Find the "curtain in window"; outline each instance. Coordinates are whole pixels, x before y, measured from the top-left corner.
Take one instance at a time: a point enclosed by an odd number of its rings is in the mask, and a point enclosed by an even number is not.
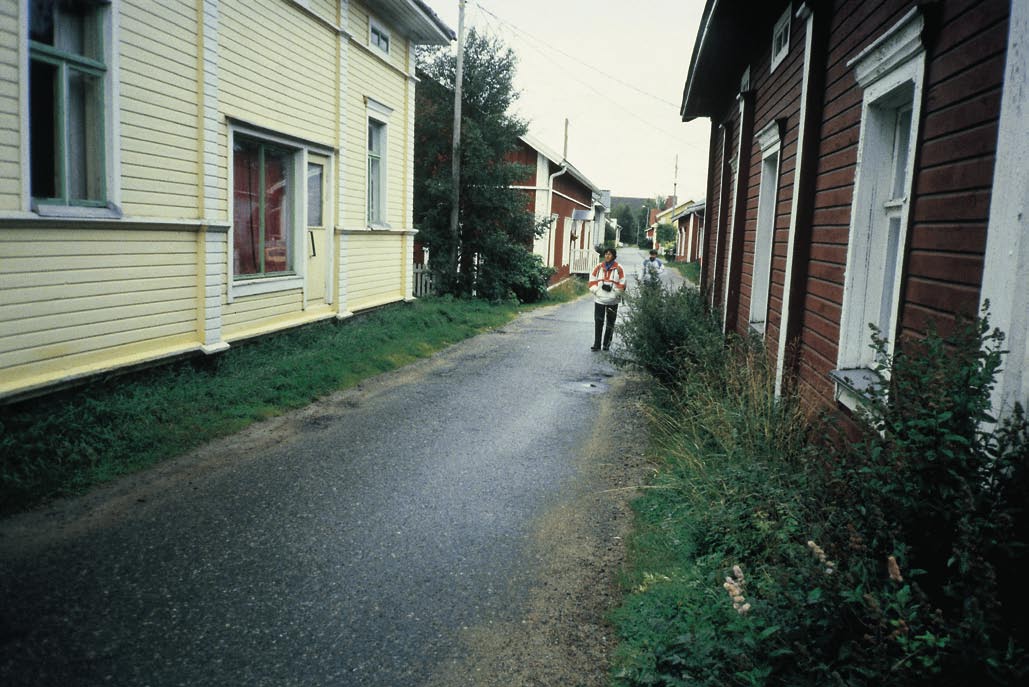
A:
[[[259,259],[260,241],[260,201],[258,189],[260,182],[260,151],[257,145],[249,142],[237,141],[234,147],[234,220],[233,224],[234,246],[234,273],[238,275],[257,274],[261,272]]]
[[[289,182],[288,155],[281,151],[265,148],[265,240],[264,244],[265,272],[282,272],[288,270],[288,234],[287,230],[289,211],[287,190]]]

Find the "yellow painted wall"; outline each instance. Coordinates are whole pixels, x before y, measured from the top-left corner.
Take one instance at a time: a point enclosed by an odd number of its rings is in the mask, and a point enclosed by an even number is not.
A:
[[[0,211],[19,211],[21,202],[19,94],[18,67],[19,58],[18,49],[18,28],[20,24],[17,0],[0,0]]]
[[[301,315],[302,301],[302,292],[298,289],[287,291],[243,297],[223,307],[223,335],[229,341],[273,328],[276,324],[295,319]]]
[[[404,200],[408,193],[410,183],[406,177],[408,135],[406,119],[406,70],[408,42],[393,31],[389,58],[375,48],[368,49],[369,13],[360,3],[350,2],[350,27],[354,36],[349,55],[349,87],[345,97],[347,131],[343,143],[343,171],[346,188],[343,199],[343,226],[352,229],[366,226],[367,195],[367,113],[366,98],[370,97],[393,109],[387,131],[387,221],[394,229],[407,228],[405,214],[411,213]]]
[[[195,221],[200,215],[201,159],[197,6],[195,0],[120,0],[118,96],[120,179],[123,220],[71,222],[0,219],[0,395],[197,349],[201,342],[198,329],[206,321],[204,283],[227,262],[223,254],[212,265]],[[407,107],[407,41],[393,32],[391,55],[383,60],[367,49],[368,13],[360,3],[350,2],[349,26],[356,38],[342,36],[312,13],[330,22],[337,21],[335,0],[308,0],[309,13],[288,0],[222,0],[219,6],[218,75],[219,115],[336,149],[339,107],[345,108],[341,158],[332,168],[346,190],[340,202],[344,227],[362,228],[366,203],[366,95],[394,109],[388,128],[387,221],[396,229],[406,229],[409,201]],[[385,231],[347,236],[342,272],[331,279],[346,281],[347,303],[326,305],[322,294],[311,294],[305,311],[301,289],[228,299],[228,284],[220,283],[222,339],[230,341],[331,315],[332,308],[360,309],[403,299],[407,237]],[[22,210],[20,109],[19,0],[0,0],[0,212]],[[216,176],[205,181],[216,195],[207,201],[207,218],[229,220],[231,210],[228,177],[227,122],[211,137],[217,152],[207,158]],[[348,67],[342,104],[337,99],[339,40],[347,41]]]
[[[110,366],[110,361],[123,357],[155,355],[196,342],[197,299],[196,236],[194,231],[105,229],[101,228],[52,229],[34,228],[0,230],[0,283],[4,284],[0,311],[0,392],[58,372],[64,377]]]
[[[277,0],[226,0],[220,4],[219,65],[220,110],[223,114],[285,134],[328,145],[334,145],[336,126],[336,32],[292,4]]]
[[[404,269],[403,236],[381,232],[352,233],[347,238],[347,290],[348,306],[352,311],[402,299],[404,295],[403,278]]]
[[[196,218],[198,214],[197,89],[197,17],[193,0],[163,0],[159,3],[143,0],[122,1],[120,21],[120,89],[122,205],[125,215],[167,218]]]

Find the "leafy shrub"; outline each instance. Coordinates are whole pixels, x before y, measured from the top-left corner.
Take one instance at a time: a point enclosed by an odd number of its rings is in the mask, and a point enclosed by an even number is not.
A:
[[[896,684],[1011,684],[1027,675],[1025,621],[1013,611],[1022,584],[1003,585],[1025,573],[1026,515],[1026,471],[1029,464],[1029,424],[1020,405],[998,425],[990,415],[991,393],[1002,358],[1003,333],[991,330],[985,315],[945,338],[933,333],[889,358],[884,340],[875,337],[879,374],[889,381],[870,392],[860,439],[837,454],[832,486],[834,507],[826,513],[834,531],[850,533],[839,545],[842,557],[856,548],[869,575],[854,580],[885,609],[894,609],[881,619],[869,600],[847,599],[848,603],[862,607],[862,620],[870,627],[873,620],[875,664],[889,659]],[[881,571],[888,560],[893,583],[876,591],[869,583],[870,574]]]
[[[509,300],[512,296],[522,303],[534,303],[546,298],[549,279],[554,273],[554,269],[544,265],[540,256],[533,254],[521,247],[507,242],[504,246],[496,245],[491,252],[491,258],[481,260],[476,276],[476,292],[482,297],[492,301]]]
[[[652,281],[638,283],[639,288],[626,296],[627,309],[619,328],[621,341],[630,358],[664,383],[672,384],[682,376],[688,376],[694,366],[701,365],[718,364],[723,348],[723,340],[717,320],[710,315],[699,292],[688,285],[672,288]]]
[[[879,339],[880,373],[889,382],[871,395],[853,443],[831,446],[823,437],[840,434],[804,417],[795,400],[772,395],[773,368],[759,343],[730,339],[724,347],[687,339],[695,358],[683,357],[684,371],[654,397],[652,443],[664,463],[649,491],[634,503],[638,523],[631,545],[630,595],[614,615],[622,640],[615,662],[616,685],[1017,685],[1029,678],[1024,618],[1025,547],[1029,426],[1021,406],[997,425],[989,415],[990,393],[1002,356],[1000,332],[990,332],[985,318],[945,339],[933,333],[890,359]],[[663,314],[669,302],[643,304],[637,313]],[[682,301],[665,320],[685,319],[692,306]],[[650,344],[634,351],[667,350]],[[670,302],[668,292],[650,296]]]

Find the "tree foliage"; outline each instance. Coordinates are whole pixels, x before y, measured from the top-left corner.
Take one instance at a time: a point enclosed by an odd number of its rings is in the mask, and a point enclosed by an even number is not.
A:
[[[678,230],[675,224],[667,223],[660,223],[657,228],[657,233],[658,241],[662,244],[674,243],[677,237]]]
[[[508,111],[518,96],[513,84],[517,56],[498,39],[470,30],[466,37],[463,68],[461,122],[459,228],[457,237],[451,234],[453,106],[456,58],[449,49],[422,50],[418,56],[419,84],[416,103],[414,212],[420,240],[430,251],[430,264],[439,292],[457,295],[476,295],[496,301],[513,295],[526,302],[542,298],[550,272],[530,250],[536,227],[523,192],[510,187],[524,183],[532,171],[528,167],[505,160],[504,155],[516,147],[519,137],[526,132],[526,124]]]

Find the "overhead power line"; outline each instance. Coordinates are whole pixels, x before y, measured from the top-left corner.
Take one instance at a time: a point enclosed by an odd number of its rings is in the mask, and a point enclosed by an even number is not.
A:
[[[530,40],[535,42],[547,49],[557,53],[605,77],[667,106],[674,108],[678,111],[679,105],[642,89],[635,85],[617,77],[566,52],[537,37],[484,7],[480,3],[474,2],[477,8],[497,21]]]

